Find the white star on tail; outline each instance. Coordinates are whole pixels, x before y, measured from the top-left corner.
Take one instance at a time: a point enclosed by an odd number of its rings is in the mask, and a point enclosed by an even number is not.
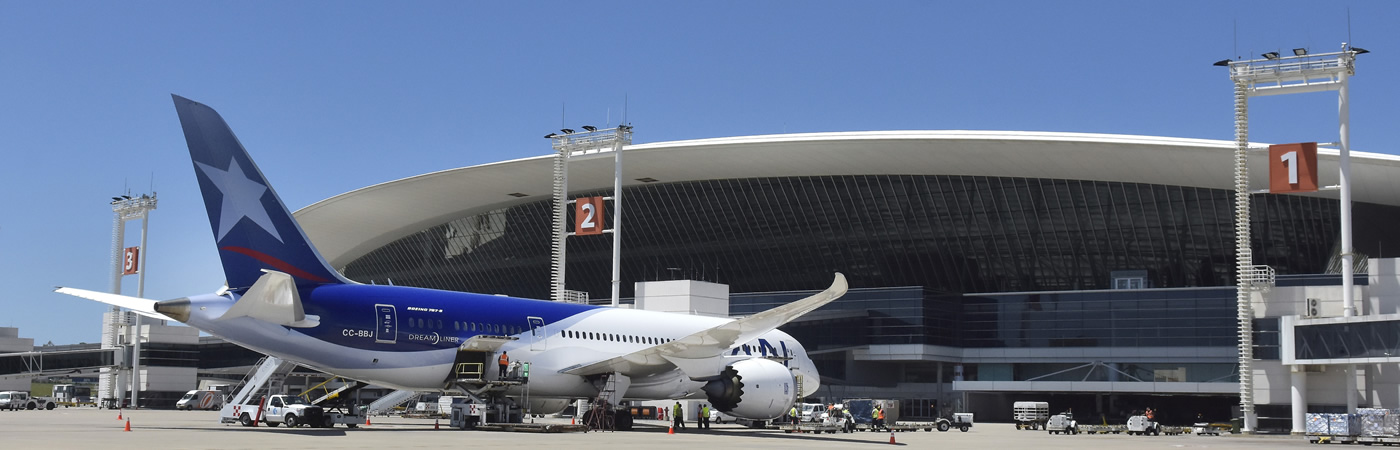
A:
[[[261,202],[261,198],[268,191],[267,187],[247,177],[235,159],[231,159],[229,169],[225,171],[199,162],[195,163],[223,194],[222,206],[219,218],[220,223],[216,241],[221,241],[240,219],[246,217],[281,242],[282,240]]]

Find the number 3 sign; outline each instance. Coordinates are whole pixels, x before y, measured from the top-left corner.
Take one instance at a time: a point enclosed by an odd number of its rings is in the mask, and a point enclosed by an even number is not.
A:
[[[1317,165],[1317,143],[1301,143],[1272,145],[1269,148],[1270,193],[1313,192],[1318,190]]]
[[[138,273],[140,269],[139,264],[139,247],[126,247],[124,253],[122,271],[123,269],[123,275],[129,275]]]

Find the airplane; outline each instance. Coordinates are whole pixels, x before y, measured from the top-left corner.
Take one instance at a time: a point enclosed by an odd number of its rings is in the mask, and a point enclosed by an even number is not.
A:
[[[496,295],[353,282],[332,268],[317,251],[222,117],[212,107],[172,94],[203,197],[227,283],[215,293],[160,301],[64,287],[55,291],[125,308],[145,316],[178,321],[252,350],[344,378],[406,390],[447,392],[462,391],[460,363],[473,362],[482,381],[506,381],[497,370],[484,370],[503,352],[513,361],[529,362],[528,395],[532,412],[559,412],[575,398],[596,398],[607,384],[619,400],[704,399],[722,412],[740,418],[767,420],[781,416],[796,400],[815,393],[820,385],[819,373],[800,342],[776,328],[839,298],[848,290],[844,276],[837,272],[831,286],[815,295],[750,316],[732,319],[507,297]],[[508,396],[521,396],[525,386],[500,382]]]

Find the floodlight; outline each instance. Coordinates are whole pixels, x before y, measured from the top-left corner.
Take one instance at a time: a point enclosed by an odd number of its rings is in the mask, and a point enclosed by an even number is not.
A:
[[[1308,53],[1307,49],[1303,48],[1294,48],[1293,52],[1295,56],[1304,56],[1308,54]]]
[[[557,136],[559,136],[555,133],[550,133],[544,136],[544,137],[548,139],[551,139]]]
[[[566,129],[561,129],[560,131],[566,134],[573,134],[574,132],[574,130],[565,128]]]
[[[597,130],[597,128],[593,126],[587,125],[585,125],[581,127],[589,132],[592,132]]]
[[[1351,51],[1358,55],[1360,54],[1369,53],[1369,51],[1365,49],[1357,47],[1351,47]]]
[[[1224,59],[1226,60],[1221,60],[1214,63],[1213,62],[1213,66],[1227,66],[1233,61],[1229,59]]]
[[[1278,59],[1280,55],[1278,52],[1268,52],[1261,55],[1261,56],[1267,59],[1272,60]]]

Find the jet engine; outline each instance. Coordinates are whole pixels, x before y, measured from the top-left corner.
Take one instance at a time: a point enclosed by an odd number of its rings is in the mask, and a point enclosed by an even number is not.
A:
[[[752,419],[769,420],[780,416],[792,405],[796,398],[795,379],[787,367],[780,363],[767,359],[753,358],[740,361],[726,367],[717,379],[710,381],[701,389],[706,393],[711,404],[721,411],[734,416]]]

